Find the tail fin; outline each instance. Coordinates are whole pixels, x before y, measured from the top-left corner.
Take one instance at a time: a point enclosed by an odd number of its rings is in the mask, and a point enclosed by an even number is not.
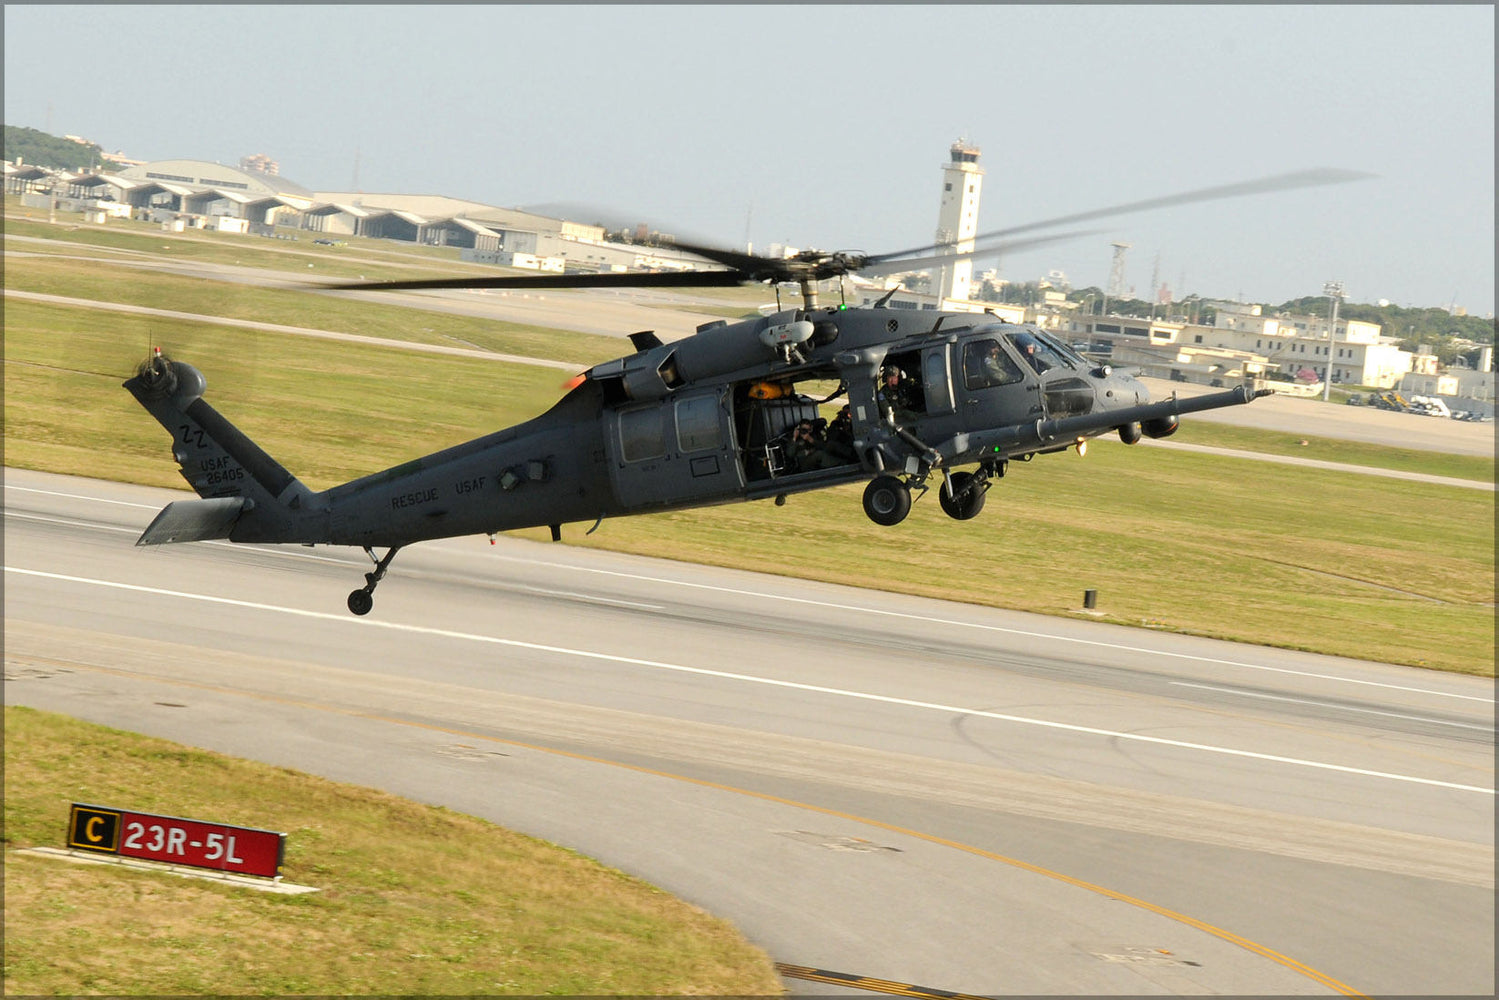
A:
[[[228,538],[238,541],[303,541],[306,532],[297,530],[305,521],[306,503],[313,495],[303,484],[201,398],[207,384],[202,374],[190,365],[169,360],[157,350],[124,385],[149,413],[173,435],[173,454],[186,481],[204,500],[168,504],[136,544]]]

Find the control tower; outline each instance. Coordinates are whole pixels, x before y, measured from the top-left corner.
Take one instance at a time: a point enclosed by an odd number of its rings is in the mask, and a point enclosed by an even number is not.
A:
[[[954,253],[968,252],[974,248],[973,238],[977,231],[978,208],[984,171],[978,165],[980,150],[961,138],[950,146],[950,160],[943,168],[943,184],[935,242],[939,244],[951,244]],[[939,299],[946,299],[969,300],[973,262],[969,259],[938,267],[935,291]]]

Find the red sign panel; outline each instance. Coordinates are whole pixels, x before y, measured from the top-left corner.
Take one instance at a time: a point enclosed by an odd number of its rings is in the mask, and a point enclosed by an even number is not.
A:
[[[243,874],[271,877],[279,876],[286,837],[284,833],[74,803],[70,819],[68,845],[74,848]]]

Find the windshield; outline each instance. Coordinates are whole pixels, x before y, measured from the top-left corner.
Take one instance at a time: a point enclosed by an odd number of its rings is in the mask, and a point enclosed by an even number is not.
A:
[[[1029,330],[1005,335],[1019,356],[1023,358],[1038,375],[1056,368],[1070,369],[1074,366],[1060,353],[1056,350],[1054,341],[1049,342],[1037,333]]]
[[[1040,342],[1047,345],[1058,355],[1064,359],[1073,368],[1083,370],[1089,367],[1089,363],[1077,353],[1068,345],[1049,334],[1038,330],[1034,334]]]

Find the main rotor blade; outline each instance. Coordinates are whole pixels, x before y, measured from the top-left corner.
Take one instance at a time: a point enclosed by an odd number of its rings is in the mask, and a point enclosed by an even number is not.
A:
[[[731,271],[689,271],[674,272],[520,275],[339,283],[319,286],[322,290],[353,291],[448,290],[479,289],[544,289],[630,287],[736,287],[747,282],[745,276]]]
[[[775,268],[779,261],[773,259],[739,251],[674,241],[663,245],[660,249],[672,249],[698,256],[736,270],[751,273]]]
[[[877,258],[877,262],[861,268],[861,273],[869,275],[886,275],[925,268],[935,265],[944,265],[974,259],[999,255],[1099,234],[1104,230],[1082,230],[1007,241],[987,247],[959,253],[934,254],[922,257],[888,260]]]
[[[976,241],[994,239],[1054,226],[1191,203],[1254,195],[1301,188],[1328,185],[1375,177],[1371,173],[1335,168],[1315,168],[1226,185],[1219,185],[1187,192],[1147,199],[1000,229],[971,237]],[[915,254],[927,254],[948,244],[934,244],[867,258],[870,264]]]

